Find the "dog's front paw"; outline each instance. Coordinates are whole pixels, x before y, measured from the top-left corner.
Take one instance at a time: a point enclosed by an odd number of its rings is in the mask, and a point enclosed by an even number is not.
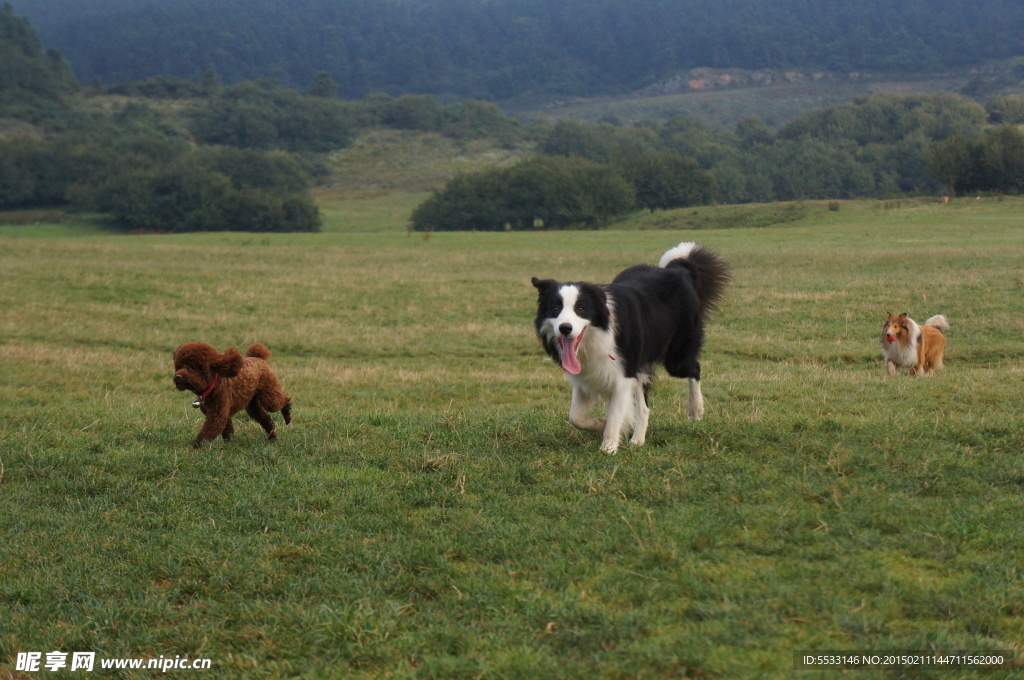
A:
[[[603,442],[600,448],[601,451],[607,453],[612,454],[616,454],[619,446],[618,442]]]
[[[688,407],[688,417],[691,422],[699,422],[704,417],[705,411],[703,402],[701,400],[701,403],[689,406]]]
[[[603,433],[606,427],[606,421],[603,419],[595,419],[591,418],[581,419],[574,419],[570,416],[570,424],[571,424],[578,429],[598,433]]]

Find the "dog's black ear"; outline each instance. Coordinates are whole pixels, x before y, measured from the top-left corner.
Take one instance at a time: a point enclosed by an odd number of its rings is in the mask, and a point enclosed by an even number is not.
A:
[[[543,295],[548,292],[557,287],[558,283],[552,279],[546,279],[542,280],[533,276],[532,281],[533,286],[538,289],[539,293]]]
[[[908,313],[905,312],[900,315],[900,318],[904,319],[908,319],[909,317]]]
[[[243,363],[243,358],[234,347],[226,349],[224,354],[215,361],[211,367],[215,373],[227,378],[235,377],[240,373]]]

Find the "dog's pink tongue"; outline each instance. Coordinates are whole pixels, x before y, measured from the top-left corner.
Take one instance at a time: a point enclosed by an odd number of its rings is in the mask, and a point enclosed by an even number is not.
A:
[[[564,369],[573,375],[577,375],[581,372],[582,368],[576,354],[577,338],[561,337],[559,339],[561,346],[561,353],[562,359],[561,364]]]

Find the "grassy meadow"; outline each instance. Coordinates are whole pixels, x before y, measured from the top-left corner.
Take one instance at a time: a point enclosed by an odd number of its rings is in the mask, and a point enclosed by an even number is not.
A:
[[[0,678],[83,677],[91,674],[14,671],[17,652],[94,651],[100,657],[209,657],[212,671],[171,671],[179,678],[828,678],[840,671],[793,671],[796,650],[1004,650],[1024,655],[1024,201],[876,202],[704,208],[638,217],[622,229],[595,232],[407,234],[403,212],[408,196],[332,204],[324,234],[113,235],[85,225],[0,226],[0,381],[6,401],[0,439]],[[654,385],[648,445],[601,454],[598,436],[567,425],[569,385],[533,337],[533,276],[606,281],[628,264],[650,262],[681,240],[699,240],[724,255],[735,276],[721,311],[710,320],[703,360],[707,417],[696,425],[686,421],[686,384],[666,378]],[[273,443],[243,414],[233,440],[190,449],[201,417],[172,385],[171,351],[192,339],[241,349],[262,341],[295,409]],[[931,379],[885,378],[878,337],[886,311],[949,317],[946,368]],[[1021,666],[999,670],[891,671],[890,677],[1019,677]],[[152,678],[155,670],[112,672],[104,677]]]

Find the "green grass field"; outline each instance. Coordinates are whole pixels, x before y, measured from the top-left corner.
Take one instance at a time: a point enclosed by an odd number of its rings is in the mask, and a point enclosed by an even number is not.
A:
[[[171,671],[176,678],[828,678],[848,673],[793,670],[796,650],[1004,650],[1024,654],[1024,201],[882,202],[707,208],[639,217],[625,231],[408,235],[399,208],[380,200],[365,223],[336,220],[322,234],[125,236],[73,225],[0,227],[0,381],[6,401],[0,434],[0,678],[90,677],[89,672],[15,672],[18,652],[91,651],[104,658],[210,658],[210,671]],[[533,276],[606,281],[627,264],[656,261],[664,249],[695,238],[727,258],[735,275],[722,311],[710,320],[703,364],[708,415],[696,426],[685,419],[686,384],[666,378],[654,385],[648,445],[603,455],[598,437],[567,425],[568,384],[533,337]],[[236,422],[236,440],[190,449],[201,417],[172,385],[171,351],[192,339],[225,347],[265,343],[295,411],[272,444],[246,416]],[[945,369],[931,379],[885,378],[877,339],[886,311],[946,315],[951,323]],[[1020,677],[1021,666],[1002,670],[890,671],[889,677]],[[160,671],[95,672],[101,677],[154,678]]]

